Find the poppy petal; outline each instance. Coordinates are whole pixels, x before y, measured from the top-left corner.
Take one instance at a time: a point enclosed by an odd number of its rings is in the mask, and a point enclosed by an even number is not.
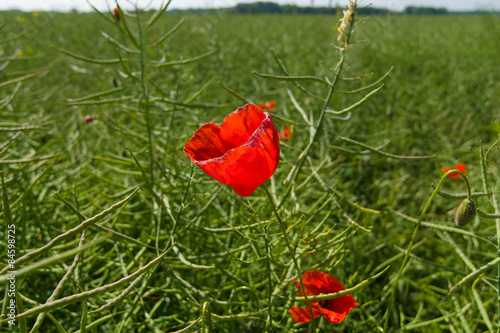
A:
[[[452,168],[444,167],[445,166],[441,167],[441,168],[444,174],[445,173],[449,171],[453,169]]]
[[[292,306],[289,311],[293,318],[296,323],[303,323],[307,322],[311,320],[311,317],[309,311],[303,308]]]
[[[457,163],[454,168],[455,169],[459,170],[460,171],[465,174],[467,174],[467,171],[464,163]]]
[[[278,131],[278,136],[280,140],[284,141],[288,141],[291,137],[291,135],[290,126],[286,125],[287,126],[282,127],[280,131],[279,133]]]
[[[246,106],[238,108],[237,110],[226,116],[221,126],[221,130],[220,135],[222,139],[233,144],[234,148],[245,144],[261,124],[266,117],[266,113],[261,112],[255,105],[247,104]]]
[[[296,323],[303,323],[307,322],[311,320],[310,312],[309,309],[292,306],[289,311]],[[321,310],[314,306],[312,306],[312,307],[314,318],[317,318],[321,312]]]
[[[357,303],[354,298],[351,294],[348,295],[329,300],[324,305],[324,307],[318,306],[319,310],[328,321],[333,324],[337,324],[341,322],[353,308],[357,307]]]
[[[223,140],[220,135],[220,127],[213,123],[206,123],[199,128],[193,135],[191,139],[187,143],[184,148],[185,152],[190,159],[194,161],[203,161],[215,158],[222,157],[227,151],[233,147],[230,143]]]
[[[223,173],[224,179],[223,183],[231,186],[236,193],[241,196],[248,196],[252,194],[258,186],[270,178],[274,171],[270,169],[273,165],[269,165],[266,156],[262,155],[260,150],[255,149],[248,147],[239,147],[229,152],[223,164],[226,168],[225,172]]]
[[[331,324],[337,324],[341,322],[353,308],[358,306],[352,294],[348,295],[331,299],[310,302],[313,312],[315,318],[320,312]],[[343,285],[334,277],[320,271],[311,270],[302,273],[302,279],[306,293],[309,296],[334,293],[345,289]],[[296,322],[305,322],[310,320],[310,315],[308,310],[295,307],[291,307],[290,312]],[[293,281],[298,290],[300,295],[303,296],[300,283],[293,279]]]
[[[314,270],[310,270],[303,273],[302,278],[306,292],[306,295],[315,295],[332,293],[340,291],[345,289],[341,282],[340,282],[334,277],[328,274],[318,271]],[[302,291],[298,282],[294,280],[294,282],[298,290],[300,295],[303,296]]]
[[[277,132],[273,122],[268,113],[262,112],[254,105],[248,104],[227,115],[220,127],[212,123],[205,124],[199,128],[185,146],[184,150],[187,156],[210,176],[216,180],[231,186],[238,195],[245,196],[251,195],[255,189],[272,176],[279,161],[279,141]]]
[[[443,167],[441,168],[444,174],[454,169],[458,170],[465,174],[467,174],[467,172],[463,163],[459,163],[453,168]],[[461,176],[460,174],[456,172],[453,172],[449,174],[446,176],[450,179],[455,181],[460,180]]]

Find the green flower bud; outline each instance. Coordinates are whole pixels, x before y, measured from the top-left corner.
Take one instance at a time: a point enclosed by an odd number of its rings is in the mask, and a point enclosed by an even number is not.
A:
[[[466,225],[472,221],[475,216],[476,211],[476,207],[474,201],[469,199],[464,199],[458,206],[455,212],[455,218],[454,216],[455,223],[458,227],[462,227]]]

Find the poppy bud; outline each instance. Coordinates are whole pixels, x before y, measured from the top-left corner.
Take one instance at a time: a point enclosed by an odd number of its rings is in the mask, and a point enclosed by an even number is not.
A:
[[[471,222],[475,216],[476,208],[474,201],[469,199],[464,199],[458,206],[455,212],[455,218],[454,218],[456,226],[460,227],[464,226]]]

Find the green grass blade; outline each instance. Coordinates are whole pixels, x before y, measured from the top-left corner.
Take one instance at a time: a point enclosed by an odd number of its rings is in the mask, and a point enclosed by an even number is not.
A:
[[[123,91],[125,89],[122,87],[116,87],[118,88],[114,88],[107,90],[95,93],[81,97],[78,98],[68,99],[67,100],[68,103],[80,102],[86,100],[93,99],[97,97],[100,97],[112,94],[119,91]]]
[[[338,135],[336,137],[340,139],[342,141],[357,145],[364,148],[381,155],[387,157],[395,159],[408,160],[416,160],[427,159],[435,157],[435,155],[423,156],[411,156],[397,155],[384,152],[378,149],[352,139]]]
[[[122,44],[113,38],[103,31],[101,31],[101,35],[110,42],[117,47],[122,50],[129,53],[140,53],[140,50],[135,49],[131,49]]]
[[[352,94],[364,91],[365,90],[370,89],[376,86],[377,86],[383,82],[387,76],[391,73],[394,68],[394,66],[391,66],[390,68],[380,79],[373,83],[366,86],[362,87],[358,89],[347,91],[338,91],[338,93],[343,93]]]
[[[11,103],[14,98],[15,98],[19,91],[22,83],[22,81],[20,82],[18,82],[14,88],[12,93],[8,96],[0,101],[0,110],[1,110]]]
[[[210,55],[214,54],[217,50],[214,50],[207,52],[198,56],[186,59],[174,61],[159,63],[154,66],[158,67],[163,67],[177,65],[183,65],[195,62],[210,56]]]
[[[24,308],[23,301],[17,289],[18,289],[17,284],[16,287],[16,293],[15,291],[16,297],[15,295],[16,300],[16,304],[18,313],[20,313],[24,312]],[[27,323],[25,318],[20,318],[18,322],[19,328],[19,333],[27,333]]]
[[[312,81],[317,82],[330,86],[330,83],[326,80],[322,78],[314,76],[283,76],[259,73],[254,71],[252,74],[256,75],[265,79],[283,81]]]
[[[500,263],[500,257],[498,257],[493,260],[472,272],[468,275],[464,277],[461,281],[451,288],[449,293],[452,294],[455,292],[466,283],[472,279],[473,279],[484,272],[490,269],[495,265],[499,263]]]
[[[108,234],[105,236],[97,239],[79,248],[74,249],[63,252],[41,260],[37,262],[17,270],[16,275],[16,279],[36,271],[42,268],[48,267],[65,260],[70,257],[74,257],[75,255],[95,246],[100,243],[110,238],[113,234]],[[4,283],[8,279],[9,274],[5,275],[0,275],[0,283]]]
[[[147,24],[147,27],[151,27],[162,15],[167,9],[172,0],[168,0],[166,4],[164,6],[160,6],[160,7],[150,19]]]
[[[66,50],[58,48],[56,48],[56,49],[65,54],[75,59],[83,61],[89,63],[100,64],[104,65],[109,64],[115,64],[128,61],[130,60],[126,59],[95,59],[82,56],[78,55]]]
[[[47,313],[47,316],[52,322],[56,327],[59,333],[67,333],[67,332],[64,328],[58,321],[54,316],[49,313]]]
[[[45,69],[42,69],[35,72],[6,81],[2,82],[0,82],[0,88],[16,83],[18,83],[24,81],[41,74],[43,73],[45,74],[49,71]]]
[[[348,107],[342,110],[338,111],[331,110],[329,109],[325,111],[328,113],[330,113],[338,115],[350,112],[358,108],[364,104],[384,86],[383,83],[382,85],[369,93],[362,98],[362,99]]]
[[[484,306],[483,302],[479,293],[476,288],[476,284],[481,280],[477,279],[476,279],[472,285],[471,289],[473,294],[476,305],[477,305],[484,322],[488,328],[488,329],[490,333],[494,333],[495,331],[493,327],[493,325],[489,317],[489,316],[488,312]]]
[[[80,323],[80,332],[82,333],[86,333],[87,331],[88,312],[87,300],[85,299],[84,298],[81,302],[82,306],[81,312],[82,312]]]
[[[180,27],[185,21],[185,19],[183,18],[179,20],[175,26],[164,35],[158,39],[158,40],[154,45],[154,46],[158,46],[159,45],[170,36],[177,31]]]
[[[73,295],[39,306],[30,309],[16,316],[17,318],[28,317],[35,315],[41,312],[46,312],[66,306],[73,303],[82,301],[92,297],[95,297],[104,293],[118,288],[126,284],[141,275],[142,275],[158,264],[169,251],[169,249],[161,255],[133,273],[117,281],[89,291]]]
[[[84,221],[76,227],[67,231],[64,233],[59,235],[50,241],[50,242],[36,250],[34,250],[17,259],[15,265],[17,265],[21,263],[32,259],[47,251],[55,245],[67,239],[73,235],[82,231],[90,226],[94,224],[105,216],[112,212],[123,205],[130,200],[135,193],[140,189],[138,188],[131,193],[131,194],[121,201],[111,206],[107,209],[96,215]],[[4,268],[0,273],[4,273],[8,268]]]

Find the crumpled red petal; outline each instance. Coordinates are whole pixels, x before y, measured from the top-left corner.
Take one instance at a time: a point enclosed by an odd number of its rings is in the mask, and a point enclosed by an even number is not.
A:
[[[351,294],[348,295],[329,300],[324,301],[323,306],[318,306],[319,310],[328,321],[333,324],[337,324],[344,320],[347,315],[352,309],[357,307],[357,303],[354,298]]]
[[[321,313],[331,324],[337,324],[341,322],[353,308],[358,306],[352,294],[328,300],[310,302],[315,319]],[[321,271],[309,270],[302,274],[302,279],[307,296],[334,293],[340,291],[345,290],[344,286],[334,277]],[[297,323],[302,323],[311,320],[310,314],[306,304],[306,309],[291,306],[290,313]],[[299,292],[300,296],[304,296],[299,281],[293,280],[294,284]]]
[[[302,278],[306,292],[307,296],[311,295],[315,295],[332,293],[340,291],[345,289],[342,283],[338,281],[335,277],[317,270],[310,270],[303,273]],[[294,283],[299,292],[300,296],[303,296],[302,289],[299,282],[295,280],[293,280]]]
[[[260,111],[255,105],[248,104],[227,115],[220,127],[213,123],[207,123],[199,128],[185,146],[184,150],[188,157],[211,177],[232,187],[239,196],[250,196],[256,188],[272,176],[279,161],[279,141],[277,132],[273,122],[268,113]]]
[[[289,311],[289,312],[292,316],[295,322],[300,324],[301,323],[309,322],[311,319],[310,313],[308,309],[306,308],[302,308],[294,306],[292,306]],[[318,317],[321,312],[316,307],[312,306],[312,307],[314,318]]]
[[[466,169],[465,164],[463,163],[457,163],[453,168],[443,167],[441,168],[443,172],[444,173],[445,173],[453,169],[459,170],[460,171],[465,174],[469,173],[468,172]],[[452,180],[457,181],[461,179],[461,175],[458,173],[455,172],[448,174],[448,178]]]

